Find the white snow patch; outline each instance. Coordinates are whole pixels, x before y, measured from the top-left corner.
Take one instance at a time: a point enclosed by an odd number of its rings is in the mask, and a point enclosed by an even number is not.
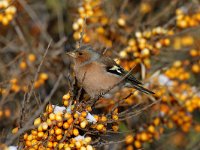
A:
[[[10,146],[9,145],[8,150],[17,150],[17,146]]]
[[[98,121],[94,118],[94,116],[89,113],[88,113],[86,117],[86,118],[88,121],[89,122],[94,124]]]
[[[77,141],[84,140],[85,137],[80,135],[76,136],[74,139]]]
[[[173,84],[173,82],[166,76],[161,74],[161,75],[158,76],[158,80],[161,85],[163,85],[172,86]]]
[[[62,113],[67,110],[66,109],[65,107],[57,106],[53,105],[55,115],[57,113]]]

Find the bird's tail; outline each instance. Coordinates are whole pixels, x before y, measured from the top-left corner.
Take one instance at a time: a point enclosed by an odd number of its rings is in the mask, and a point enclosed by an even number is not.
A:
[[[149,94],[155,94],[155,93],[137,84],[131,86],[135,87],[134,88],[144,93]]]

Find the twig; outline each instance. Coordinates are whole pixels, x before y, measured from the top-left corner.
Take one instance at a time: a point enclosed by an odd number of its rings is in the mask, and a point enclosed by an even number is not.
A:
[[[78,41],[79,48],[82,46],[84,33],[85,33],[86,22],[86,18],[85,16],[84,21],[81,33],[80,34],[81,37],[80,38],[79,43]]]
[[[36,117],[39,116],[45,107],[46,105],[49,101],[57,89],[61,80],[63,77],[63,76],[61,73],[56,82],[57,83],[55,83],[53,88],[50,93],[45,99],[43,103],[40,107],[34,114],[26,123],[23,128],[20,129],[16,134],[11,137],[7,138],[10,140],[6,141],[7,146],[8,145],[11,145],[13,141],[26,131],[34,127],[35,126],[31,126],[31,125]]]
[[[30,91],[28,95],[27,102],[28,104],[30,101],[30,99],[32,95],[34,87],[34,84],[38,77],[39,73],[44,61],[49,49],[52,42],[52,40],[51,40],[48,45],[43,56],[42,60],[39,65],[37,70],[33,81],[31,87]]]

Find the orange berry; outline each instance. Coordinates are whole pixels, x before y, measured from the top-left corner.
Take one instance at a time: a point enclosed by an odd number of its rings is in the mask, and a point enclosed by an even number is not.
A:
[[[30,54],[28,55],[28,59],[30,62],[34,62],[36,60],[36,56],[34,54]]]
[[[27,140],[31,141],[33,139],[33,135],[28,135]]]
[[[112,127],[113,131],[117,132],[119,130],[119,126],[117,125],[113,125]]]
[[[38,135],[36,135],[40,138],[42,138],[44,136],[44,132],[38,132]]]
[[[81,143],[82,142],[78,141],[75,143],[75,145],[77,149],[81,148]]]
[[[70,123],[66,122],[63,124],[63,128],[66,129],[68,129],[70,125],[68,124]]]
[[[13,84],[17,84],[18,80],[17,78],[14,78],[10,80],[10,83]]]
[[[55,130],[55,134],[57,135],[62,134],[62,129],[58,128],[56,129]]]
[[[67,121],[69,124],[70,125],[71,125],[73,121],[74,121],[72,117],[67,120]]]
[[[42,120],[41,120],[40,116],[38,119],[37,117],[34,121],[34,126],[39,126],[40,125]]]
[[[87,113],[88,112],[85,111],[81,112],[81,116],[84,117],[88,116],[87,115]]]
[[[88,123],[87,120],[85,120],[81,122],[80,125],[81,128],[85,128]]]
[[[63,99],[63,103],[65,107],[66,105],[66,108],[69,104],[69,99]]]
[[[42,123],[42,128],[43,130],[47,130],[48,128],[48,124],[45,122]]]
[[[94,150],[94,149],[91,145],[87,145],[86,149],[89,150]]]
[[[53,106],[50,104],[48,104],[46,108],[46,112],[51,113],[53,112]]]
[[[8,108],[7,107],[4,111],[4,113],[5,117],[9,118],[11,115],[11,110]]]
[[[56,137],[56,138],[58,141],[62,139],[63,136],[61,134],[57,136]]]
[[[137,148],[141,148],[142,147],[141,142],[136,140],[134,143],[135,147]]]
[[[16,134],[17,133],[19,128],[17,127],[12,129],[12,134]]]
[[[65,94],[62,98],[64,100],[69,100],[70,98],[70,93]]]
[[[142,141],[147,141],[148,139],[148,134],[144,132],[142,132],[141,134],[140,132],[140,137]]]
[[[126,143],[127,144],[131,144],[134,140],[133,136],[131,135],[127,135],[125,139]]]
[[[126,23],[125,19],[121,18],[120,17],[117,21],[118,25],[122,27],[126,25]]]
[[[103,129],[104,125],[102,124],[98,124],[96,128],[97,130],[101,131]]]
[[[48,79],[48,74],[44,73],[40,73],[39,78],[45,81],[46,80]]]
[[[86,106],[86,110],[90,112],[91,110],[92,112],[92,110],[91,106]]]
[[[27,140],[25,144],[26,144],[26,146],[30,147],[32,145],[31,142],[32,141]]]
[[[22,61],[19,66],[21,68],[19,69],[25,70],[27,67],[27,65],[25,61]]]
[[[155,127],[152,125],[151,124],[148,128],[148,131],[152,133],[156,132],[155,131]]]
[[[190,50],[190,54],[193,58],[194,57],[198,56],[198,51],[196,49],[192,49]]]
[[[50,129],[49,132],[50,135],[53,135],[55,133],[54,129]]]
[[[79,134],[79,133],[78,129],[74,128],[73,130],[73,134],[76,136],[80,135]]]
[[[72,118],[72,115],[69,113],[65,113],[64,115],[64,119],[68,119]]]
[[[28,133],[24,134],[23,138],[25,139],[23,140],[27,140],[28,134],[26,134]]]
[[[200,71],[200,65],[196,64],[193,64],[192,67],[192,71],[195,73],[199,73]]]
[[[63,119],[61,115],[60,114],[56,114],[55,119],[55,120],[59,122],[63,121]]]
[[[128,145],[126,148],[126,150],[134,150],[134,149],[132,145]]]
[[[114,120],[118,120],[118,115],[112,115],[112,119]]]
[[[84,140],[86,143],[90,143],[92,139],[90,138],[92,137],[85,137]]]
[[[107,121],[107,117],[103,116],[102,115],[101,120],[102,122],[106,122]]]

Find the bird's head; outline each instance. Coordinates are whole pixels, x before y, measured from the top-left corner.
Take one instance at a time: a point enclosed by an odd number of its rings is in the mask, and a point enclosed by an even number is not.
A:
[[[90,46],[83,46],[79,48],[79,49],[65,53],[68,55],[72,58],[75,64],[79,65],[84,64],[88,62],[90,62],[97,59],[98,57],[99,59],[99,54],[93,50]]]

